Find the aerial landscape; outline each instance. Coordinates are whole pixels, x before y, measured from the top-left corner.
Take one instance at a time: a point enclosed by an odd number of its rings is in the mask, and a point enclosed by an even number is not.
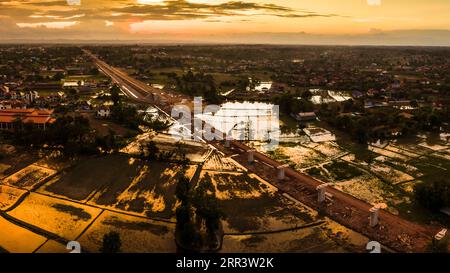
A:
[[[397,29],[387,28],[394,23],[378,17],[385,43],[361,31],[345,20],[357,16],[338,14],[341,8],[316,2],[308,12],[293,1],[242,2],[182,1],[126,1],[106,9],[107,1],[0,1],[0,114],[0,253],[199,253],[369,253],[374,242],[380,253],[447,253],[450,249],[450,141],[450,19],[424,17],[420,23],[398,21]],[[361,15],[390,4],[379,1],[346,1],[354,3]],[[289,37],[295,29],[291,20],[304,20],[307,36]],[[260,17],[277,17],[269,28],[257,33]],[[330,26],[335,19],[336,33],[316,32],[316,28]],[[422,1],[412,1],[411,14],[420,9]],[[244,38],[246,32],[235,24],[248,24],[248,40]],[[449,8],[448,2],[434,1],[437,6]],[[210,27],[224,30],[220,33],[208,32]],[[241,19],[253,13],[256,19]],[[229,21],[219,25],[217,17]],[[153,32],[154,27],[161,27],[161,32]],[[412,35],[410,29],[422,29]],[[346,35],[342,29],[355,31]],[[275,31],[285,25],[285,31]]]

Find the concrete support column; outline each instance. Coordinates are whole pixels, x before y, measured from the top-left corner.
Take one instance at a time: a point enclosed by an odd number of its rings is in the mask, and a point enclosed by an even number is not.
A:
[[[374,227],[378,225],[379,221],[379,212],[380,208],[377,206],[375,206],[370,209],[370,227]]]
[[[285,169],[289,166],[287,165],[281,165],[283,166],[279,166],[275,169],[277,169],[277,177],[279,181],[280,179],[280,181],[285,179]]]
[[[226,138],[225,137],[225,141],[224,145],[226,148],[230,148],[231,144],[231,140],[230,140]]]
[[[255,150],[249,150],[248,153],[248,163],[253,163],[254,161],[254,156]]]
[[[325,183],[320,185],[316,188],[318,195],[318,202],[321,203],[325,201],[327,196],[326,188],[331,185],[333,184],[331,183]]]
[[[326,187],[329,185],[325,184],[321,184],[323,185],[318,186],[316,189],[318,193],[318,201],[319,203],[323,203],[326,199]]]

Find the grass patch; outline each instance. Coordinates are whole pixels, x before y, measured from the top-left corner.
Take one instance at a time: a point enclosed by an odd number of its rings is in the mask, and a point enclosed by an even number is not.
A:
[[[361,175],[363,174],[363,172],[357,168],[345,162],[341,161],[332,161],[334,162],[324,165],[324,168],[328,170],[331,174],[334,179],[339,181],[348,180]]]

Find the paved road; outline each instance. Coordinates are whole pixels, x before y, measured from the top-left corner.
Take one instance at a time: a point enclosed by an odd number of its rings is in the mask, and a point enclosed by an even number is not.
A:
[[[139,102],[151,104],[158,108],[168,115],[171,106],[182,103],[187,104],[191,103],[191,99],[184,95],[172,93],[153,88],[144,83],[129,76],[122,71],[107,64],[86,50],[85,52],[93,58],[101,70],[119,84],[124,92],[129,98]],[[380,214],[380,218],[387,229],[383,235],[391,238],[386,238],[387,243],[397,240],[402,236],[406,234],[414,240],[416,240],[416,248],[412,247],[409,251],[424,251],[424,243],[430,241],[437,227],[432,228],[423,226],[408,221],[381,209]],[[359,216],[357,217],[345,219],[337,217],[343,225],[353,228],[358,231],[364,233],[368,236],[379,237],[377,231],[367,229],[368,223],[368,219],[364,220],[366,215],[369,216],[369,210],[374,206],[329,186],[326,191],[333,196],[333,204],[336,208],[335,211],[344,208],[350,207],[358,212]],[[290,189],[299,185],[303,186],[309,189],[310,193],[314,193],[317,187],[323,183],[307,175],[298,172],[290,168],[285,169],[286,176],[290,178],[288,183],[279,185],[279,188]],[[255,159],[264,164],[272,167],[274,173],[276,167],[283,165],[259,152],[255,152]],[[251,148],[240,142],[236,141],[232,141],[232,146],[243,153],[247,153]],[[262,170],[262,168],[255,168],[251,170],[262,177],[267,177],[267,170]],[[216,142],[206,142],[220,150],[225,148]],[[364,223],[352,223],[352,221],[364,221]],[[246,162],[238,162],[244,165]],[[397,250],[402,250],[397,247]]]

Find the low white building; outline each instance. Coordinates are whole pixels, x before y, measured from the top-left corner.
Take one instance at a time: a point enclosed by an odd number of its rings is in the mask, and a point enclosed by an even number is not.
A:
[[[312,141],[316,143],[327,142],[332,141],[336,141],[336,136],[327,130],[317,127],[309,127],[311,128],[307,128],[303,129],[304,132],[311,140]]]
[[[96,113],[97,115],[97,117],[106,118],[108,118],[109,117],[111,113],[110,108],[106,106],[101,106],[103,107],[98,108]]]

